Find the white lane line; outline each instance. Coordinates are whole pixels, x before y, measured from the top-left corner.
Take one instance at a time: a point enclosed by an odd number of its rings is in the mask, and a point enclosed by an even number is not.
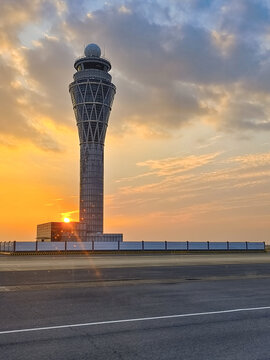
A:
[[[83,327],[92,326],[112,324],[124,323],[144,321],[159,320],[166,319],[179,318],[200,316],[231,313],[242,312],[254,311],[263,310],[269,310],[270,306],[266,306],[264,307],[247,308],[233,309],[216,311],[206,312],[195,313],[181,314],[161,316],[152,317],[136,318],[116,320],[93,322],[86,323],[72,324],[53,326],[35,328],[31,328],[12,330],[0,331],[0,335],[18,333],[40,331],[59,329],[79,327]]]

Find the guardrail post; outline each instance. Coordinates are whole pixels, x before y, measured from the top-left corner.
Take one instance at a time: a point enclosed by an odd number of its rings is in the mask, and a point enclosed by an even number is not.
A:
[[[13,253],[14,252],[16,252],[16,241],[14,241]]]
[[[210,250],[210,244],[208,240],[207,243],[207,249]]]
[[[35,250],[37,253],[38,249],[38,241],[36,241],[36,245]]]
[[[248,250],[248,242],[246,240],[246,250]]]
[[[142,241],[142,250],[144,250],[144,241]]]
[[[67,241],[65,241],[65,251],[67,251]]]
[[[187,241],[187,250],[189,250],[189,241]]]
[[[167,241],[165,241],[165,250],[167,250]]]
[[[229,250],[229,241],[227,241],[227,250]]]

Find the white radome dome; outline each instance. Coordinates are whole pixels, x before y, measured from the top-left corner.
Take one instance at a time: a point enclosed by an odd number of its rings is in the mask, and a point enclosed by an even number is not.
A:
[[[86,57],[100,57],[101,55],[101,50],[99,46],[95,44],[91,43],[92,44],[88,44],[85,48],[84,53]]]

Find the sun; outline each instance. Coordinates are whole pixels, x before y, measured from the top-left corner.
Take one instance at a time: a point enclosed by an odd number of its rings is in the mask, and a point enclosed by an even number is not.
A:
[[[70,219],[66,217],[65,216],[64,221],[65,223],[69,223],[70,221]]]

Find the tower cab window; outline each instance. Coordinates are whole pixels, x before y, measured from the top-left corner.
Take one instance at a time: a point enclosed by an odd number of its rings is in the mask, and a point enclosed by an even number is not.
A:
[[[92,69],[105,70],[104,67],[105,66],[97,62],[87,62],[85,63],[84,64],[84,69]]]

